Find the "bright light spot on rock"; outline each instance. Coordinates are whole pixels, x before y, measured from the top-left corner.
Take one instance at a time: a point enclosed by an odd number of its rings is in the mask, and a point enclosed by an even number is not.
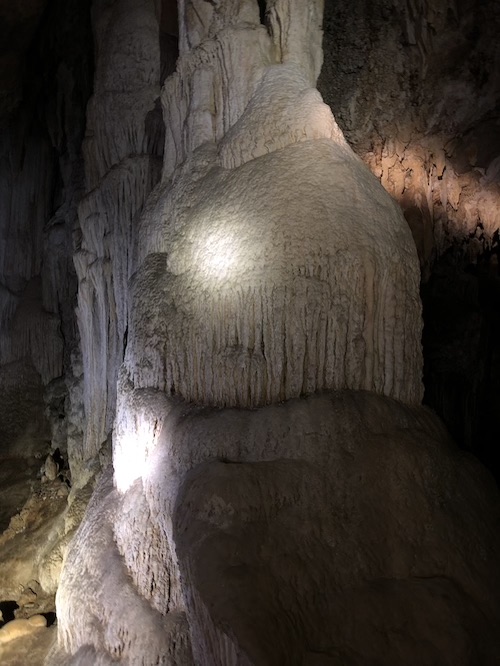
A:
[[[222,230],[210,232],[203,240],[203,244],[198,248],[196,262],[199,269],[209,277],[220,279],[226,278],[237,263],[238,259],[238,253],[234,238],[229,234],[225,234]]]
[[[139,412],[135,413],[131,410],[122,417],[121,422],[116,424],[114,441],[113,460],[116,488],[122,492],[126,492],[137,479],[141,478],[144,474],[147,457],[154,445],[159,431],[157,419]]]
[[[144,464],[144,453],[141,449],[140,439],[137,433],[129,433],[121,437],[119,443],[115,448],[114,463],[114,468],[116,485],[119,491],[126,492],[135,481],[142,476]]]

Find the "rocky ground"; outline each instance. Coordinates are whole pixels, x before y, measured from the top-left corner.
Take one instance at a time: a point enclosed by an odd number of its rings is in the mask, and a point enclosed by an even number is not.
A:
[[[55,593],[66,546],[83,513],[86,491],[71,491],[67,474],[54,461],[52,456],[37,455],[30,457],[4,457],[0,461],[0,662],[3,666],[38,665],[43,663],[56,635]]]

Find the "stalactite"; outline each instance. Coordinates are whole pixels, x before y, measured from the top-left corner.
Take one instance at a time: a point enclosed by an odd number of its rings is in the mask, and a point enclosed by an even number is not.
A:
[[[97,65],[94,94],[88,107],[87,124],[87,137],[83,145],[87,192],[80,202],[79,217],[81,234],[75,256],[75,264],[80,284],[77,313],[84,361],[84,399],[86,423],[83,451],[89,458],[98,451],[112,429],[116,403],[116,384],[123,353],[123,345],[128,314],[127,282],[130,276],[131,238],[134,221],[159,176],[159,163],[157,157],[163,151],[161,119],[155,110],[159,96],[160,50],[154,2],[145,2],[138,8],[134,2],[124,0],[101,8],[96,14]]]

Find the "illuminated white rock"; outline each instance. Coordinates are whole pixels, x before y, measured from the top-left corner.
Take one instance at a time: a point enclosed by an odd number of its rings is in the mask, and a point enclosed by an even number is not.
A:
[[[82,524],[68,554],[57,597],[59,641],[77,665],[78,650],[94,649],[97,657],[81,663],[167,663],[203,666],[293,663],[293,654],[309,656],[315,641],[324,640],[328,657],[363,654],[352,662],[358,666],[377,658],[380,663],[410,664],[416,649],[431,663],[441,654],[451,654],[459,664],[461,655],[474,654],[475,663],[494,663],[496,631],[500,610],[491,589],[498,589],[498,494],[486,471],[475,461],[451,448],[445,429],[431,412],[367,392],[344,391],[315,395],[257,409],[219,409],[195,406],[172,400],[158,409],[162,429],[143,469],[144,476],[123,493],[114,489],[110,473],[103,474]],[[385,637],[400,628],[400,640],[388,642]],[[129,404],[142,401],[139,390]]]
[[[245,162],[234,170],[212,167],[190,188],[189,175],[179,177],[171,190],[167,189],[143,224],[155,226],[156,249],[146,257],[135,279],[129,344],[126,365],[135,387],[153,387],[202,404],[252,406],[280,401],[321,390],[346,388],[371,390],[415,404],[421,400],[421,318],[418,294],[419,270],[413,243],[399,209],[344,142],[320,139],[299,142]]]
[[[321,64],[321,1],[276,0],[267,4],[267,28],[259,22],[258,3],[243,2],[222,6],[191,0],[180,7],[180,55],[176,74],[167,81],[162,94],[166,128],[165,159],[162,182],[150,199],[138,227],[125,370],[134,388],[152,388],[201,404],[251,407],[280,401],[326,389],[366,389],[417,404],[422,398],[421,315],[419,296],[419,267],[412,238],[401,212],[345,142],[331,112],[314,87]]]
[[[180,57],[176,72],[161,91],[166,135],[162,181],[149,196],[141,220],[119,215],[122,201],[108,184],[137,182],[141,207],[144,178],[121,179],[127,157],[81,205],[85,223],[80,292],[87,345],[92,345],[92,332],[114,333],[113,295],[127,352],[118,379],[112,467],[102,474],[84,520],[66,558],[57,598],[59,647],[69,663],[240,665],[332,661],[410,663],[417,645],[424,645],[427,662],[435,662],[443,639],[457,653],[474,654],[475,630],[476,608],[495,619],[485,599],[493,581],[492,512],[497,497],[471,462],[459,461],[440,425],[428,411],[414,406],[421,398],[419,273],[415,250],[401,213],[345,143],[333,117],[314,87],[321,60],[320,0],[218,1],[186,0],[180,4]],[[116,371],[120,348],[107,339],[114,372],[106,372],[106,351],[87,360],[96,429],[110,410],[100,405]],[[130,245],[113,244],[113,276],[105,260],[110,241],[104,224],[107,211],[130,231]],[[114,148],[95,155],[95,175],[119,154]],[[401,636],[389,661],[385,660],[388,635]],[[268,26],[259,21],[259,5],[267,7]],[[102,295],[98,316],[92,315],[95,293]],[[130,299],[125,299],[126,278],[132,275]],[[113,6],[128,10],[131,0],[118,0]],[[135,157],[131,176],[141,174]],[[142,130],[133,145],[143,145]]]

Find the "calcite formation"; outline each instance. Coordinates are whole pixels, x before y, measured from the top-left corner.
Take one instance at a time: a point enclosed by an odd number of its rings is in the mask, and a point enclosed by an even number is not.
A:
[[[490,591],[498,588],[496,519],[499,499],[486,473],[456,452],[437,419],[419,406],[422,395],[421,323],[418,258],[402,213],[347,145],[331,113],[314,87],[321,67],[321,0],[222,3],[188,0],[179,4],[179,59],[162,90],[163,126],[157,115],[161,55],[157,39],[164,8],[151,1],[116,0],[95,5],[94,28],[98,46],[95,92],[87,119],[94,131],[86,143],[87,193],[79,208],[82,235],[76,258],[79,286],[78,314],[84,361],[86,423],[85,456],[99,451],[113,423],[113,458],[98,484],[84,520],[68,552],[57,596],[58,644],[47,659],[49,664],[241,664],[368,664],[495,663],[500,610]],[[158,141],[165,127],[165,153],[160,174]],[[110,124],[109,111],[127,104],[121,119]]]
[[[499,646],[495,630],[500,613],[493,590],[498,589],[498,493],[488,473],[477,463],[457,452],[437,418],[426,410],[368,392],[341,391],[300,398],[254,410],[188,406],[183,402],[155,403],[163,422],[156,443],[152,443],[142,476],[124,494],[113,486],[110,469],[104,474],[67,559],[58,594],[59,640],[73,663],[211,664],[340,663],[362,664],[377,659],[386,664],[494,664]],[[60,654],[51,656],[47,663],[59,663]]]
[[[72,0],[57,8],[51,3],[39,0],[34,2],[0,3],[1,42],[0,111],[0,399],[3,405],[0,420],[1,453],[27,457],[40,452],[42,456],[59,447],[73,459],[82,455],[78,364],[69,360],[79,356],[74,315],[76,284],[72,255],[72,235],[77,222],[76,208],[82,181],[80,148],[84,125],[84,105],[88,78],[88,47],[78,48],[86,39],[86,9],[80,0]],[[79,33],[71,36],[71,27],[78,23]]]
[[[0,629],[0,644],[8,642],[22,636],[28,635],[37,629],[45,628],[47,624],[46,618],[42,615],[34,615],[27,619],[17,619],[9,622]]]
[[[208,36],[219,20],[217,35],[181,53],[176,73],[165,85],[163,96],[167,126],[175,139],[167,138],[162,184],[141,220],[125,367],[136,388],[152,387],[197,403],[254,407],[329,388],[355,388],[372,390],[413,402],[421,400],[420,311],[417,295],[418,274],[412,241],[397,209],[350,151],[331,114],[313,87],[320,65],[320,10],[311,6],[307,21],[297,21],[304,11],[302,5],[273,4],[267,15],[268,31],[258,21],[255,5],[234,12],[209,10],[204,29]],[[236,79],[232,74],[244,59],[247,76]],[[185,42],[190,44],[192,24],[187,20]],[[169,161],[175,158],[178,168],[173,173]],[[252,16],[251,29],[242,26]],[[201,27],[195,20],[197,38]],[[189,104],[183,99],[189,90]]]
[[[159,95],[160,73],[160,48],[154,3],[101,3],[96,10],[94,29],[97,42],[95,90],[89,104],[87,120],[87,136],[83,148],[85,159],[86,193],[78,207],[81,234],[75,258],[75,264],[79,281],[77,314],[81,339],[84,376],[84,404],[86,419],[82,456],[95,455],[110,432],[115,414],[117,373],[123,356],[127,324],[127,283],[130,276],[129,254],[132,224],[159,176],[158,154],[162,151],[155,121],[155,100]]]
[[[180,178],[148,215],[153,224],[165,226],[151,235],[161,237],[155,252],[149,254],[135,276],[126,367],[136,387],[153,387],[193,402],[225,406],[253,406],[285,400],[322,389],[345,387],[372,390],[415,403],[421,399],[420,308],[417,296],[418,271],[410,238],[397,209],[346,146],[325,138],[299,142],[249,161],[231,170],[212,167],[186,197],[188,175]],[[369,201],[373,202],[373,213],[368,211]]]

